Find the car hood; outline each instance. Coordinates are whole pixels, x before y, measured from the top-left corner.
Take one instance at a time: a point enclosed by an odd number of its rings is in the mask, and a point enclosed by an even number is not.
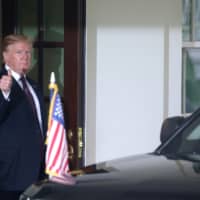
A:
[[[67,199],[80,199],[82,196],[85,199],[154,199],[200,199],[200,162],[195,162],[178,159],[170,159],[165,156],[159,156],[151,154],[147,154],[145,155],[135,156],[101,163],[96,166],[96,173],[84,174],[76,177],[76,184],[72,186],[66,186],[50,182],[46,182],[45,184],[37,185],[33,185],[31,189],[38,187],[40,191],[49,189],[53,194],[61,195]],[[59,200],[58,196],[56,200]]]

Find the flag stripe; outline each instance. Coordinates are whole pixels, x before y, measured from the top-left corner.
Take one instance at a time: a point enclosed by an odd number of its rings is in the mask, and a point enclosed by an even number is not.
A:
[[[49,162],[53,159],[54,155],[52,154],[54,154],[53,150],[54,144],[55,139],[56,141],[56,134],[57,134],[56,130],[57,126],[56,123],[52,123],[51,129],[49,131],[50,134],[48,138],[48,149],[47,147],[48,153],[48,160]],[[51,154],[51,158],[50,156]]]
[[[58,144],[55,154],[54,159],[52,161],[52,165],[50,167],[51,171],[54,166],[56,171],[57,169],[58,171],[59,167],[60,163],[61,165],[62,160],[60,159],[62,148],[61,147],[62,145],[63,135],[62,133],[61,138]]]
[[[50,160],[51,165],[49,166],[50,170],[54,164],[53,160],[55,160],[55,154],[56,156],[57,146],[58,144],[56,143],[61,142],[57,139],[58,135],[58,131],[59,127],[56,122],[52,124],[55,125],[55,131],[54,128],[52,132],[55,134],[50,134],[54,137],[50,138],[50,141],[49,141],[51,145],[49,148],[50,148],[50,152],[49,152],[51,156],[49,162]]]

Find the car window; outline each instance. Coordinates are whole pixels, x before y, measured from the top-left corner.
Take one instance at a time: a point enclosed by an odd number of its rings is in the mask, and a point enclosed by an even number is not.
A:
[[[200,125],[196,126],[198,127],[195,127],[187,137],[186,140],[190,141],[195,140],[199,140],[200,138]]]
[[[162,149],[161,153],[184,153],[193,153],[200,154],[200,117],[198,117],[190,123],[177,134],[164,144],[164,148],[161,147]]]

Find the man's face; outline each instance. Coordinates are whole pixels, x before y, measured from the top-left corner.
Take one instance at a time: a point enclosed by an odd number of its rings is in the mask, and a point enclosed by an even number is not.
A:
[[[11,69],[20,74],[26,74],[30,68],[31,62],[31,55],[32,47],[29,43],[23,42],[18,42],[8,46],[6,51],[3,52],[3,56],[5,64],[12,68]]]

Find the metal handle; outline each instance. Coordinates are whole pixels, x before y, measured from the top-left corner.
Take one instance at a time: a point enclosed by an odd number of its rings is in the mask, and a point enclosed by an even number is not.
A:
[[[74,156],[74,148],[72,144],[73,144],[73,140],[72,142],[73,138],[73,133],[71,129],[69,129],[68,132],[67,137],[68,135],[68,139],[69,151],[69,159],[72,160]]]
[[[79,127],[78,130],[78,158],[82,158],[83,148],[83,133],[82,128]]]

